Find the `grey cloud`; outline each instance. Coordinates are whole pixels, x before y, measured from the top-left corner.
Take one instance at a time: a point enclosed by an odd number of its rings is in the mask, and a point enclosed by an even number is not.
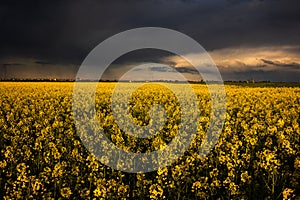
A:
[[[199,74],[199,72],[195,69],[191,67],[187,67],[173,68],[173,70],[169,68],[165,67],[151,67],[150,69],[152,70],[150,71],[166,72],[172,72],[176,73],[176,71],[182,73],[197,74]]]
[[[200,73],[195,69],[193,68],[182,67],[180,68],[176,68],[177,71],[183,73],[198,74]]]
[[[285,67],[293,69],[300,69],[300,64],[295,62],[289,63],[283,63],[269,60],[263,59],[261,59],[264,63],[275,66],[280,67]]]
[[[212,1],[190,0],[158,0],[98,1],[94,0],[86,1],[77,0],[57,1],[0,1],[0,21],[1,25],[0,38],[0,60],[9,57],[33,58],[39,61],[47,61],[46,65],[50,68],[52,63],[64,65],[74,65],[79,66],[87,54],[98,44],[107,38],[122,31],[133,28],[147,26],[156,26],[174,29],[182,32],[192,37],[208,50],[239,46],[295,45],[300,45],[300,2],[296,0],[267,0],[263,1],[255,0],[220,0]],[[121,63],[136,63],[151,60],[150,56],[137,55],[129,60],[124,59]],[[152,60],[159,61],[164,55],[153,55]],[[289,63],[285,67],[297,68],[297,63]],[[300,55],[300,48],[292,50]]]
[[[276,64],[272,61],[264,59],[261,59],[264,63],[273,65]]]
[[[244,81],[247,80],[263,81],[282,82],[299,82],[299,74],[293,72],[287,71],[273,71],[253,70],[249,70],[247,71],[230,71],[222,72],[223,79],[226,80]]]
[[[208,49],[220,48],[239,44],[258,45],[262,43],[299,43],[299,37],[294,33],[299,33],[299,18],[300,8],[298,1],[238,1],[232,0],[228,2],[222,1],[161,1],[157,0],[145,1],[80,1],[56,1],[40,2],[30,1],[14,3],[2,3],[2,18],[0,18],[3,28],[0,34],[1,45],[0,50],[2,55],[12,54],[35,57],[53,62],[72,63],[80,63],[85,56],[95,45],[112,35],[124,30],[144,26],[161,26],[181,31],[195,38]],[[258,4],[253,6],[253,2],[259,2]]]
[[[47,65],[54,65],[54,63],[45,61],[35,61],[36,64]]]
[[[164,72],[175,72],[175,71],[169,68],[165,67],[151,67],[150,69],[151,71]]]
[[[19,63],[5,63],[1,65],[5,67],[10,66],[21,66],[25,64]]]

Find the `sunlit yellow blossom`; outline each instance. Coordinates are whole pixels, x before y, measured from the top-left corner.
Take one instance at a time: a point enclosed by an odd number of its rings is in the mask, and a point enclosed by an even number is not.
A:
[[[144,126],[162,121],[163,117],[159,114],[153,118],[148,112],[153,104],[161,104],[167,113],[166,121],[161,130],[149,130],[154,135],[149,138],[140,138],[132,136],[119,127],[112,112],[112,100],[111,95],[117,83],[99,83],[95,96],[95,111],[91,107],[90,113],[79,113],[84,120],[82,134],[79,138],[72,108],[73,83],[8,83],[0,82],[0,174],[1,198],[6,199],[123,199],[262,199],[296,199],[298,194],[300,161],[299,156],[299,142],[300,128],[299,124],[300,90],[297,84],[290,87],[265,84],[252,87],[243,84],[225,85],[226,93],[226,118],[221,135],[215,135],[214,126],[211,122],[211,99],[206,84],[191,84],[198,98],[200,115],[199,119],[188,121],[187,127],[197,123],[195,138],[188,146],[188,150],[172,164],[153,172],[132,174],[113,169],[105,165],[116,161],[117,168],[125,168],[136,164],[130,159],[126,160],[111,152],[99,156],[99,141],[103,141],[105,152],[111,144],[122,150],[137,153],[148,153],[165,148],[170,142],[175,141],[184,146],[185,140],[176,137],[182,128],[181,119],[182,106],[171,90],[155,83],[146,83],[131,95],[129,102],[118,105],[127,108],[135,124]],[[210,127],[213,131],[211,135],[217,138],[216,145],[211,149],[201,149],[210,153],[202,157],[198,154]],[[91,136],[88,115],[95,112],[99,126],[109,141],[103,140],[104,135],[96,133]],[[156,160],[141,159],[146,163],[156,165]],[[167,83],[173,87],[181,88],[182,83]],[[166,153],[161,160],[169,160],[173,155]],[[89,143],[94,151],[89,152],[85,142]],[[134,83],[123,83],[128,87],[132,87]],[[84,96],[82,96],[81,106],[85,106]],[[184,110],[189,113],[197,113],[193,110]],[[184,90],[180,90],[180,94],[186,94]],[[208,140],[209,145],[214,143]]]
[[[69,198],[72,193],[71,189],[69,187],[65,187],[66,188],[62,188],[60,191],[60,192],[63,198],[64,197],[65,198]]]

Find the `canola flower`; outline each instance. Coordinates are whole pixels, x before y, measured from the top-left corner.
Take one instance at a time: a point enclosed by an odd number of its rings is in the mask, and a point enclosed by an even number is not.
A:
[[[223,130],[218,142],[210,154],[203,158],[199,157],[198,150],[209,125],[210,115],[210,100],[206,86],[199,84],[192,85],[198,97],[201,114],[197,134],[189,149],[176,163],[155,172],[131,174],[114,170],[102,164],[108,161],[104,156],[99,162],[92,154],[86,150],[76,132],[72,112],[72,83],[0,83],[0,199],[7,199],[294,199],[300,196],[300,150],[300,116],[299,112],[300,102],[300,89],[296,87],[271,87],[267,88],[236,86],[226,86],[227,98],[227,108],[226,119]],[[168,117],[165,125],[161,131],[152,137],[143,139],[131,136],[122,131],[115,122],[111,110],[111,94],[114,88],[115,83],[101,83],[98,88],[95,100],[98,120],[106,135],[115,145],[127,151],[140,152],[148,152],[163,148],[169,143],[176,134],[180,126],[180,109],[177,99],[170,91],[155,84],[147,84],[134,93],[129,104],[129,109],[135,122],[140,125],[145,125],[151,120],[147,109],[153,104],[158,103],[163,105],[167,112]],[[126,161],[120,160],[119,165],[126,165]],[[97,138],[90,138],[96,145]]]

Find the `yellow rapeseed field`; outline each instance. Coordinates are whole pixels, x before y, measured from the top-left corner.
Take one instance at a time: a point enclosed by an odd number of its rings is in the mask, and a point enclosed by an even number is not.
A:
[[[172,165],[150,173],[127,173],[115,170],[103,164],[87,151],[76,132],[72,109],[72,101],[73,83],[41,83],[1,82],[0,90],[0,199],[7,199],[296,199],[300,194],[300,87],[250,87],[234,85],[226,85],[227,101],[227,110],[225,123],[219,140],[213,150],[203,158],[198,155],[199,147],[209,125],[210,115],[210,98],[206,86],[202,84],[192,85],[198,98],[201,116],[197,134],[188,151]],[[127,151],[140,152],[148,152],[163,148],[169,143],[176,134],[180,125],[180,109],[177,98],[170,90],[153,83],[148,83],[133,93],[129,103],[131,115],[137,124],[144,125],[149,123],[150,118],[147,112],[153,103],[162,104],[166,109],[168,118],[166,124],[158,134],[150,138],[137,138],[122,131],[115,122],[111,110],[111,94],[114,88],[115,83],[99,83],[95,100],[98,120],[108,138],[119,147]]]

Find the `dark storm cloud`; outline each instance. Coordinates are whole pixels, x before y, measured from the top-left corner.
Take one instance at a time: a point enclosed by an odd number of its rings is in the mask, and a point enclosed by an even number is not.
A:
[[[173,72],[175,73],[176,71],[182,73],[198,74],[200,73],[196,70],[197,69],[184,67],[178,68],[173,68],[174,70],[171,69],[166,67],[151,67],[151,69],[150,67],[151,71],[164,72]]]
[[[264,63],[275,66],[280,67],[287,67],[293,69],[300,69],[300,64],[295,62],[289,63],[285,63],[273,61],[264,59],[261,59]]]
[[[175,55],[170,52],[161,50],[154,49],[149,48],[145,49],[144,49],[132,51],[125,54],[116,59],[113,63],[114,64],[119,64],[117,65],[123,64],[134,65],[140,63],[151,62],[156,63],[160,63],[161,61],[160,59],[163,57],[167,57],[173,55]]]
[[[5,67],[10,66],[21,66],[25,64],[20,63],[4,63],[1,65]]]
[[[195,69],[191,68],[187,68],[183,67],[181,68],[176,68],[177,71],[183,73],[198,74],[200,73]]]
[[[174,72],[174,70],[172,70],[166,67],[151,67],[151,69],[150,67],[151,71],[166,72]]]
[[[35,61],[36,64],[47,65],[54,65],[54,63],[45,61],[41,61],[37,60],[39,61]]]
[[[17,57],[35,59],[37,64],[44,64],[37,62],[46,61],[45,65],[51,67],[52,63],[65,65],[74,64],[78,66],[92,49],[101,42],[110,36],[129,29],[146,26],[156,26],[174,29],[182,32],[194,38],[208,50],[239,46],[286,45],[300,45],[300,0],[267,0],[263,1],[255,0],[220,0],[212,1],[190,0],[150,0],[102,1],[90,0],[86,1],[74,0],[65,1],[0,1],[0,21],[1,25],[0,38],[0,60],[9,57]],[[153,55],[154,62],[165,55]],[[145,58],[141,56],[135,56],[137,63]],[[294,51],[299,53],[299,48]],[[128,62],[123,59],[123,63]]]
[[[264,59],[261,59],[264,63],[274,65],[274,64],[277,65],[272,61]]]
[[[299,74],[294,73],[287,71],[272,71],[254,70],[251,70],[243,72],[237,71],[229,71],[223,74],[224,80],[226,77],[226,80],[243,81],[247,80],[262,81],[282,82],[299,82]]]

